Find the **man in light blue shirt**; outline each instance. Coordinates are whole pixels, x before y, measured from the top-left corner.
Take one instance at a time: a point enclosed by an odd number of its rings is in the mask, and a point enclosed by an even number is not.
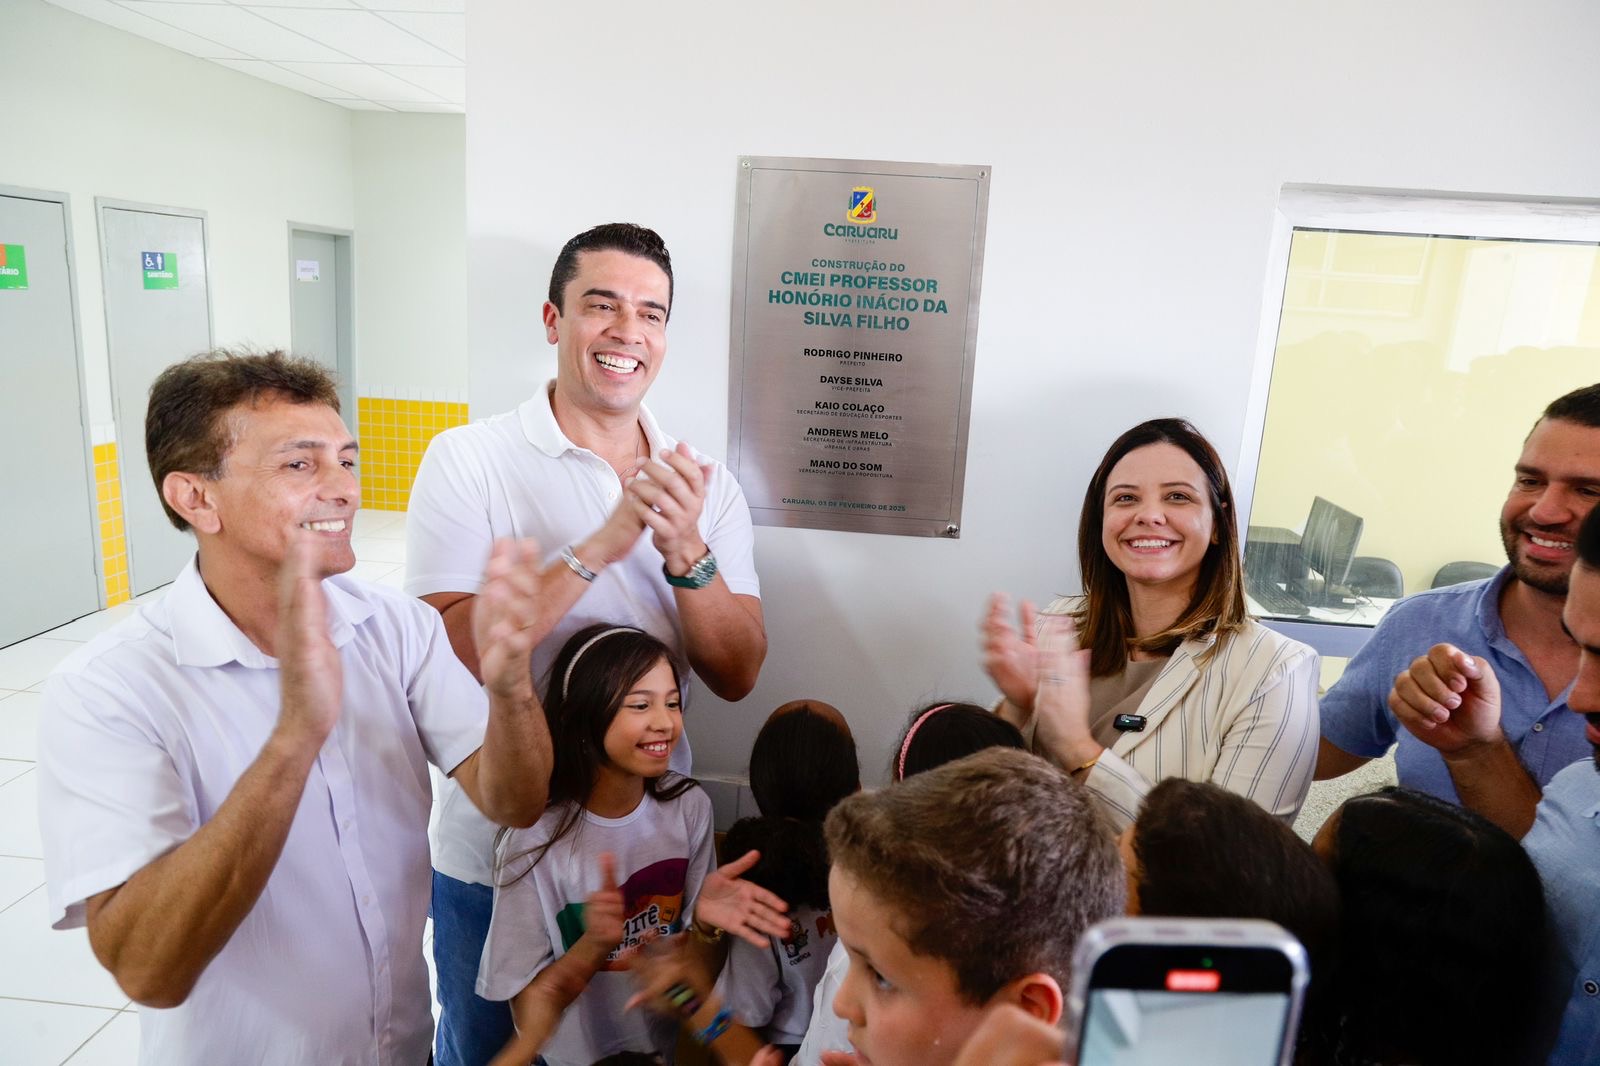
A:
[[[1499,725],[1518,766],[1540,786],[1588,751],[1581,719],[1567,712],[1570,686],[1578,663],[1578,649],[1561,625],[1578,527],[1600,496],[1600,384],[1569,392],[1549,405],[1525,441],[1499,524],[1510,564],[1491,579],[1418,593],[1395,604],[1320,703],[1322,735],[1316,779],[1338,777],[1381,755],[1398,741],[1395,759],[1400,783],[1452,802],[1463,803],[1440,751],[1401,728],[1388,698],[1396,677],[1435,644],[1447,643],[1489,663],[1505,692],[1505,713]]]
[[[1600,766],[1585,760],[1563,770],[1546,786],[1533,828],[1522,842],[1543,877],[1556,955],[1555,964],[1569,996],[1550,1063],[1591,1063],[1600,1061]]]
[[[1390,700],[1404,728],[1420,742],[1439,750],[1464,803],[1521,838],[1544,881],[1552,944],[1552,981],[1566,1002],[1549,1061],[1551,1065],[1600,1062],[1600,512],[1586,518],[1576,538],[1577,564],[1572,570],[1562,625],[1580,651],[1577,671],[1566,698],[1589,749],[1585,757],[1557,773],[1542,790],[1516,766],[1516,756],[1499,724],[1511,710],[1511,698],[1488,661],[1447,644],[1437,645],[1397,677]]]

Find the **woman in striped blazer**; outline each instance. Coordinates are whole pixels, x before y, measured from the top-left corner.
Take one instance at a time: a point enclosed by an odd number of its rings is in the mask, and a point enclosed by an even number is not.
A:
[[[1286,821],[1292,821],[1306,797],[1317,757],[1319,658],[1311,648],[1258,624],[1246,613],[1236,517],[1228,477],[1215,450],[1195,428],[1182,419],[1155,419],[1131,428],[1113,443],[1090,481],[1080,521],[1079,555],[1085,595],[1058,599],[1038,615],[1024,602],[1021,631],[1010,623],[1005,597],[995,595],[983,625],[984,666],[1005,696],[996,711],[1022,728],[1031,745],[1096,793],[1119,830],[1133,823],[1145,794],[1163,777],[1208,781],[1250,798]]]

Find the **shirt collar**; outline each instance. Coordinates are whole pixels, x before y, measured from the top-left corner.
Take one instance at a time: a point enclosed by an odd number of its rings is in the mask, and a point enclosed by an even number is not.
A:
[[[1512,578],[1512,567],[1508,564],[1478,589],[1475,613],[1480,628],[1490,644],[1503,649],[1507,646],[1514,647],[1507,636],[1499,610],[1499,601],[1508,581]]]
[[[1530,673],[1537,675],[1523,650],[1507,634],[1499,608],[1499,601],[1507,582],[1514,577],[1512,569],[1509,563],[1478,589],[1475,607],[1475,616],[1488,646],[1507,658],[1524,665]],[[1577,680],[1576,675],[1548,706],[1545,713],[1557,712],[1563,714],[1570,713],[1566,706],[1568,698]]]
[[[214,600],[199,573],[197,554],[190,559],[162,600],[170,623],[176,664],[187,667],[218,667],[234,662],[249,668],[276,668],[277,660],[265,654],[248,639]],[[355,627],[374,614],[375,609],[352,579],[340,575],[322,581],[322,586],[328,602],[329,632],[334,647],[341,648],[355,636]]]
[[[518,406],[518,418],[523,433],[528,442],[548,456],[555,458],[569,451],[588,452],[570,440],[562,431],[553,413],[552,398],[556,380],[551,379],[544,389]],[[639,408],[639,423],[643,427],[652,454],[674,447],[676,442],[662,433],[655,419],[647,407],[642,402]]]

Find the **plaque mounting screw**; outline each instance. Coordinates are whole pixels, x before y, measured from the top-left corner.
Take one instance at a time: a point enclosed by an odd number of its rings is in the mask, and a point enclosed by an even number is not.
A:
[[[954,538],[959,536],[960,529],[958,525],[950,524],[945,527],[944,534],[945,536]]]

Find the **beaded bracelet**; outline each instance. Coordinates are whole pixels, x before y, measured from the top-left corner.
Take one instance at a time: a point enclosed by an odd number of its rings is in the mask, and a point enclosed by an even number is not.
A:
[[[716,1014],[710,1023],[694,1035],[694,1039],[703,1046],[709,1045],[729,1030],[731,1022],[731,1013],[727,1007],[722,1007]]]
[[[664,997],[670,1006],[683,1017],[689,1018],[699,1010],[701,1002],[690,987],[682,983],[676,983],[665,991]]]

